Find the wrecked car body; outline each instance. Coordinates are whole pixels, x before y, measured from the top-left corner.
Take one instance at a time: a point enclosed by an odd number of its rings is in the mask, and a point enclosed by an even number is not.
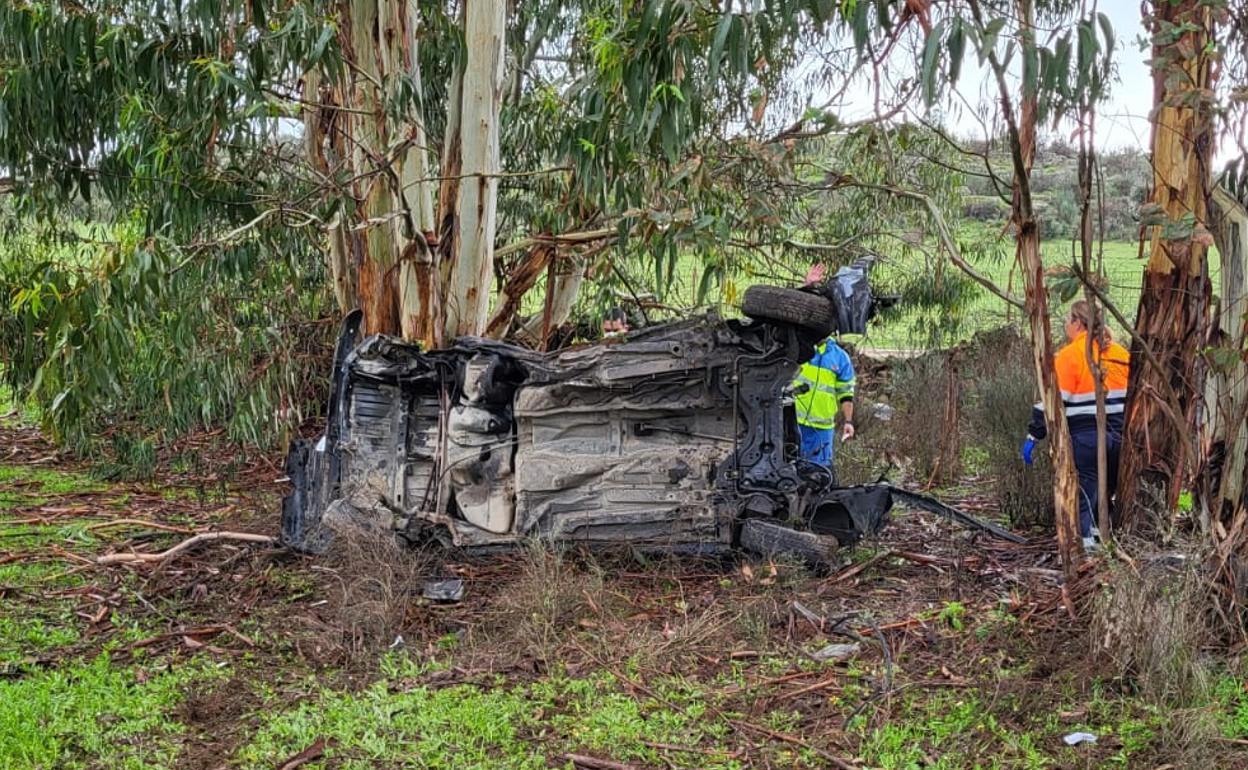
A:
[[[545,353],[487,339],[461,338],[447,349],[427,352],[392,337],[372,336],[356,345],[360,314],[349,315],[338,343],[327,430],[318,442],[297,441],[286,462],[294,490],[283,503],[282,537],[287,544],[306,550],[321,550],[335,528],[347,523],[395,531],[413,542],[433,540],[471,550],[490,550],[533,539],[585,544],[627,544],[650,549],[710,554],[743,544],[756,550],[788,550],[816,562],[881,527],[893,502],[887,485],[839,488],[828,470],[798,458],[791,386],[799,365],[838,323],[835,303],[820,292],[764,287],[744,304],[755,319],[722,319],[712,314],[635,331],[620,339]],[[859,301],[859,314],[872,311]]]

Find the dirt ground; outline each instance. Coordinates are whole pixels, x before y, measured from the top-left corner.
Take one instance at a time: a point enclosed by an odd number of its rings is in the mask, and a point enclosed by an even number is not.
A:
[[[109,554],[154,554],[204,531],[275,535],[282,486],[277,457],[249,462],[246,476],[226,479],[210,470],[238,457],[206,455],[195,473],[167,469],[151,484],[106,483],[57,453],[31,428],[6,419],[0,436],[0,767],[345,768],[458,767],[673,768],[1248,767],[1248,701],[1242,669],[1230,657],[1218,664],[1207,700],[1183,713],[1153,701],[1092,649],[1087,626],[1107,571],[1094,562],[1063,588],[1050,539],[1038,532],[1025,546],[995,541],[923,514],[898,510],[883,535],[846,553],[844,565],[829,574],[813,574],[799,565],[738,557],[695,561],[628,552],[589,554],[536,547],[482,561],[451,553],[411,553],[365,538],[340,543],[324,557],[303,556],[263,542],[208,541],[159,561],[102,564]],[[444,605],[421,597],[425,579],[462,577],[464,600]],[[954,502],[973,514],[992,517],[993,505],[970,484]],[[1097,735],[1096,743],[1066,746],[1063,737],[1080,731]]]

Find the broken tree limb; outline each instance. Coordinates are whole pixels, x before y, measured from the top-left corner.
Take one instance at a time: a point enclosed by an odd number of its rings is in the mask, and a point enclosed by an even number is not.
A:
[[[309,747],[283,761],[276,766],[276,770],[293,770],[311,762],[318,760],[323,757],[325,747],[328,741],[323,737],[318,737]]]
[[[571,753],[566,753],[563,757],[577,766],[587,768],[590,770],[637,770],[636,766],[620,762],[609,760],[596,758],[591,756]]]
[[[95,559],[95,564],[103,566],[118,564],[139,563],[157,563],[168,559],[201,543],[223,541],[236,541],[263,544],[276,544],[277,538],[273,536],[248,533],[222,531],[224,532],[208,532],[197,534],[166,550],[158,553],[122,553],[106,554]]]
[[[934,498],[889,486],[890,491],[895,500],[909,506],[938,515],[967,527],[988,533],[1000,539],[1015,543],[1026,543],[1027,539],[993,523],[975,518]]]

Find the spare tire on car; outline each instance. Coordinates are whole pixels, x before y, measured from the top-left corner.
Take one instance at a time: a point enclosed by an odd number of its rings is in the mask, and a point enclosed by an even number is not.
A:
[[[821,295],[794,289],[764,285],[756,285],[747,288],[743,296],[742,309],[747,316],[759,320],[791,324],[810,330],[822,336],[830,335],[836,328],[836,315],[831,302]]]

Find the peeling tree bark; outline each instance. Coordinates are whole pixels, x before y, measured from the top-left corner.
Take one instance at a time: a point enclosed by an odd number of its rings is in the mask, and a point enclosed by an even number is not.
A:
[[[1212,406],[1206,426],[1206,438],[1200,443],[1211,448],[1209,460],[1200,474],[1209,518],[1207,522],[1216,549],[1218,582],[1230,597],[1232,606],[1242,608],[1248,601],[1248,502],[1244,499],[1248,484],[1248,382],[1248,365],[1243,358],[1248,341],[1248,200],[1239,200],[1224,188],[1216,188],[1213,194],[1212,222],[1221,259],[1221,325],[1217,347],[1240,353],[1233,363],[1213,373],[1208,382],[1208,403]]]
[[[385,82],[395,74],[386,70],[388,63],[401,59],[393,50],[401,43],[395,40],[384,13],[383,0],[346,0],[343,16],[344,55],[354,65],[349,90],[352,112],[339,114],[349,127],[346,133],[351,139],[352,169],[356,172],[352,190],[358,204],[353,225],[347,239],[351,258],[357,270],[359,305],[364,310],[365,333],[396,333],[399,329],[397,274],[399,231],[397,227],[397,201],[388,152],[392,136],[385,112]]]
[[[447,336],[480,335],[485,332],[490,299],[488,293],[493,264],[499,166],[499,120],[504,82],[505,4],[491,0],[467,0],[464,5],[465,59],[462,81],[460,136],[460,174],[464,177],[458,185],[456,205],[457,233],[451,247],[445,307],[445,332]]]
[[[485,331],[485,336],[496,339],[502,338],[507,332],[520,308],[524,295],[536,285],[537,281],[550,264],[556,253],[556,246],[552,243],[539,243],[510,271]]]
[[[1185,441],[1164,409],[1175,408],[1194,436],[1199,428],[1204,376],[1199,358],[1208,335],[1210,286],[1207,251],[1213,240],[1207,228],[1213,139],[1212,61],[1207,48],[1212,38],[1212,9],[1200,0],[1158,0],[1154,4],[1154,26],[1158,29],[1188,24],[1193,27],[1177,43],[1154,47],[1154,112],[1152,146],[1154,183],[1153,200],[1170,224],[1153,227],[1150,258],[1145,273],[1136,324],[1137,336],[1167,368],[1164,373],[1139,364],[1131,368],[1120,472],[1120,510],[1124,527],[1139,522],[1153,493],[1168,512],[1175,510],[1180,492],[1189,485],[1200,458],[1186,456]],[[1163,376],[1182,403],[1171,405],[1162,404]],[[1132,361],[1141,360],[1140,342],[1132,346]]]
[[[303,113],[305,152],[313,169],[327,179],[330,175],[331,163],[327,153],[327,142],[333,142],[334,124],[337,114],[333,107],[335,89],[327,87],[323,88],[320,73],[314,69],[304,74],[303,95],[306,104]],[[349,262],[345,231],[340,219],[327,228],[328,251],[327,260],[335,300],[340,312],[346,313],[355,307],[357,303],[354,276]]]
[[[441,284],[433,251],[428,239],[434,236],[435,227],[432,176],[430,166],[422,105],[418,102],[411,110],[406,140],[408,145],[400,157],[399,180],[401,200],[408,215],[410,229],[400,258],[398,283],[401,333],[406,341],[418,341],[431,348],[441,345]],[[392,3],[393,25],[401,45],[402,58],[401,67],[410,79],[417,93],[423,94],[417,47],[418,9],[414,0],[400,0]]]
[[[1244,424],[1248,411],[1248,366],[1242,355],[1248,342],[1248,207],[1223,188],[1214,190],[1214,231],[1221,260],[1221,303],[1218,346],[1229,351],[1241,351],[1241,355],[1232,364],[1214,373],[1208,380],[1207,399],[1211,407],[1206,425],[1208,437],[1204,444],[1214,447],[1223,459],[1218,469],[1219,485],[1212,497],[1211,512],[1215,518],[1225,520],[1229,511],[1227,507],[1237,505],[1248,488],[1248,428]]]

